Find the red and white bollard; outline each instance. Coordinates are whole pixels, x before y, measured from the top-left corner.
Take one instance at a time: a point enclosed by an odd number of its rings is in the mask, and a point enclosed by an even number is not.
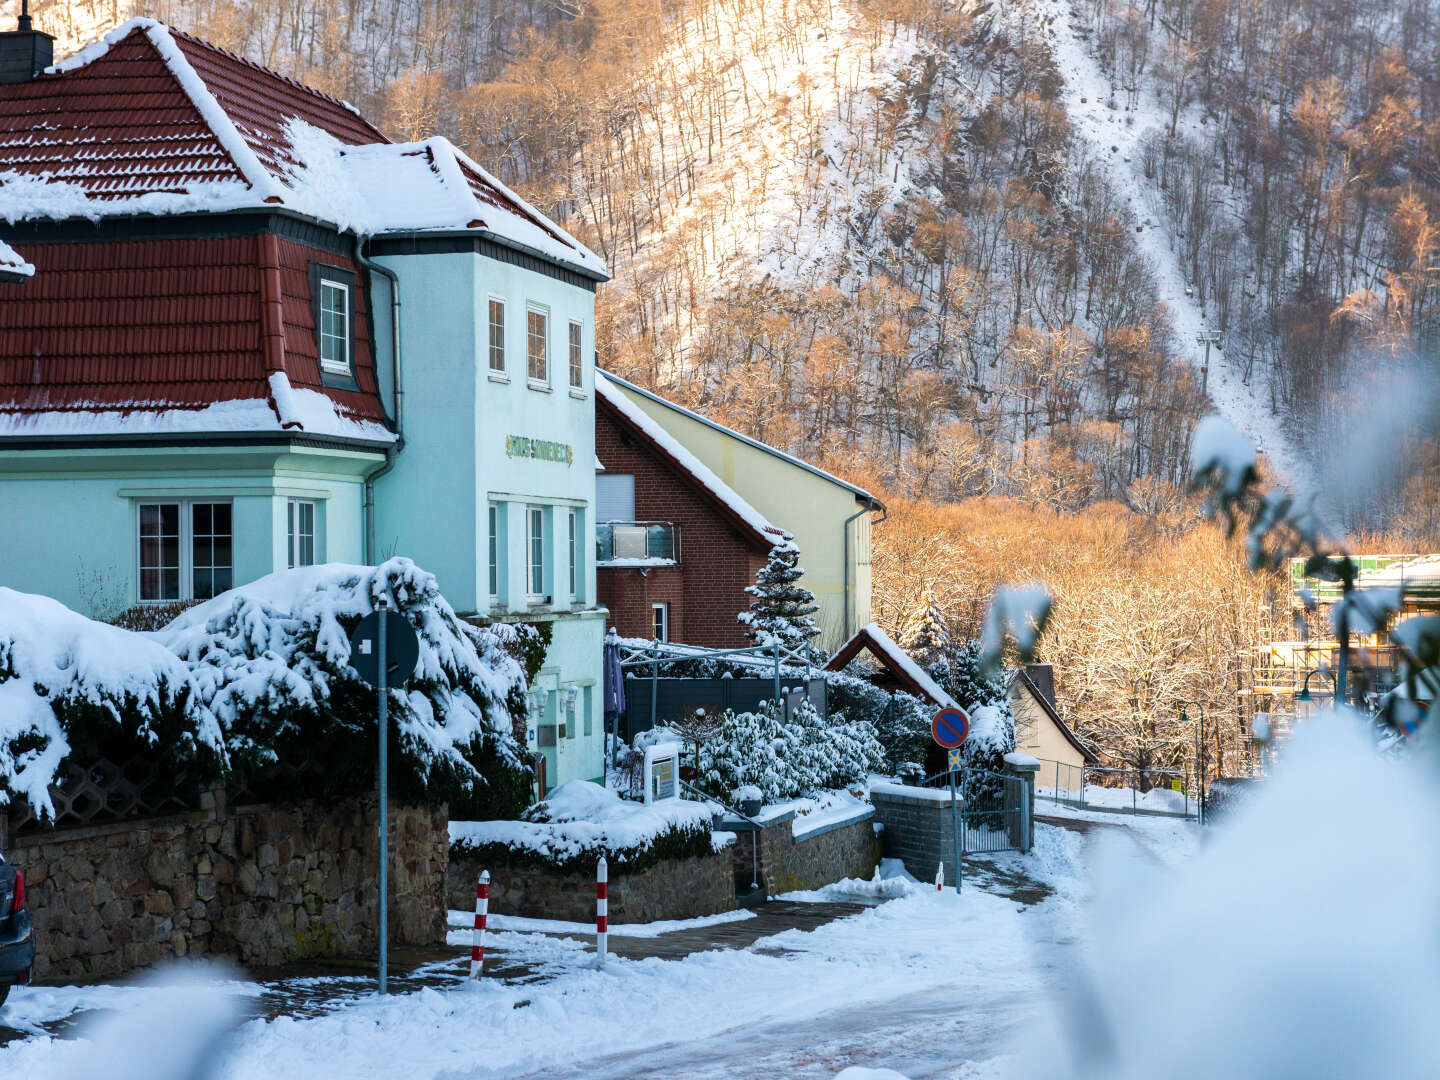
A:
[[[470,972],[470,979],[477,979],[480,975],[483,967],[484,951],[490,884],[490,876],[488,870],[482,872],[477,882],[475,920],[472,941]]]
[[[943,891],[944,875],[943,861],[938,864],[935,881],[936,891]]]
[[[597,866],[596,893],[596,938],[597,968],[604,966],[606,958],[608,927],[608,868],[607,861],[602,855]]]

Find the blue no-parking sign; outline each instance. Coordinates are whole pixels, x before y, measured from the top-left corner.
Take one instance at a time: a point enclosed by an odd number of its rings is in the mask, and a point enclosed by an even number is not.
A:
[[[939,745],[947,749],[954,749],[963,744],[970,730],[970,718],[964,710],[958,707],[944,707],[937,711],[932,720],[932,736]]]

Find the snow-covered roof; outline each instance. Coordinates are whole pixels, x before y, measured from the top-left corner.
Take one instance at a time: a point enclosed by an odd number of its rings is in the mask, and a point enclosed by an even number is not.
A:
[[[590,278],[608,277],[602,260],[445,139],[394,145],[351,106],[152,19],[136,18],[0,98],[0,215],[10,221],[287,208],[362,234],[434,230],[472,233],[571,267]],[[97,104],[113,97],[127,100],[126,109],[106,109]]]
[[[395,441],[394,433],[374,421],[346,417],[328,395],[315,390],[291,387],[283,372],[272,373],[270,379],[274,404],[264,398],[245,398],[215,402],[203,408],[118,409],[106,408],[22,412],[0,411],[0,437],[152,436],[156,435],[281,432],[368,441],[383,445]]]
[[[877,509],[883,509],[883,504],[869,492],[818,467],[716,422],[613,374],[604,373],[614,384],[748,445],[831,482],[853,493],[858,499],[867,500]]]
[[[750,528],[762,541],[773,544],[785,539],[784,531],[773,525],[757,510],[676,439],[633,402],[615,384],[614,377],[598,370],[595,374],[596,397],[610,406],[698,483],[704,489]]]
[[[33,276],[34,267],[17,252],[0,239],[0,281],[15,282],[24,281]]]
[[[877,624],[869,622],[836,651],[826,666],[827,670],[842,671],[862,649],[867,649],[893,674],[938,706],[957,707],[958,703]]]

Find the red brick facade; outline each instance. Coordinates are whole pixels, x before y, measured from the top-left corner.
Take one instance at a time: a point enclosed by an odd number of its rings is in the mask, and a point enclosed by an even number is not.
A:
[[[638,520],[672,522],[679,528],[680,564],[645,569],[597,567],[598,600],[612,611],[609,622],[622,636],[649,638],[652,632],[652,603],[668,603],[669,640],[707,647],[739,647],[748,644],[736,615],[748,607],[749,598],[744,591],[768,556],[769,546],[740,528],[713,495],[683,471],[601,397],[596,408],[596,452],[607,473],[635,475],[635,513]]]

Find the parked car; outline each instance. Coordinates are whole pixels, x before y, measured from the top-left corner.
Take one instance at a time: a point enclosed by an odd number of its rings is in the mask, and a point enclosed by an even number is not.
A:
[[[27,906],[23,875],[0,855],[0,1006],[7,999],[12,985],[29,983],[34,962],[35,944],[30,915]]]

